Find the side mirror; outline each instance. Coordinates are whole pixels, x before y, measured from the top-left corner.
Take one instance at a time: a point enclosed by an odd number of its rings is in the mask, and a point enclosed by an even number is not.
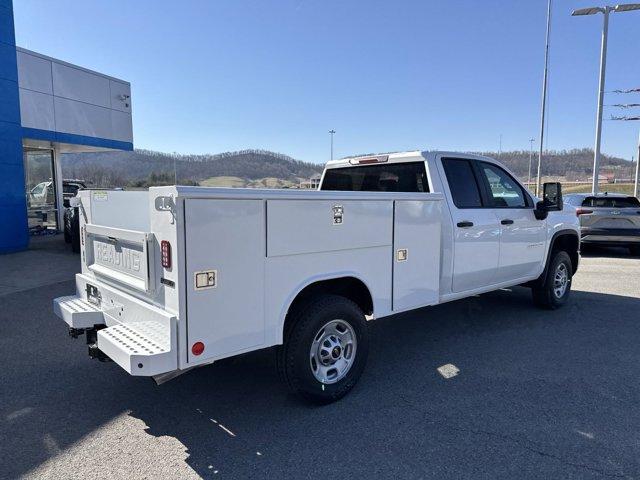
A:
[[[546,219],[548,215],[548,211],[545,205],[544,201],[538,201],[535,206],[534,213],[535,218],[538,220],[544,220]]]
[[[543,200],[536,203],[534,214],[537,220],[543,220],[547,218],[549,211],[559,211],[563,210],[563,204],[561,184],[558,182],[548,182],[543,184]]]
[[[557,182],[548,182],[543,184],[543,199],[544,205],[547,211],[559,211],[563,210],[563,203],[561,183]]]

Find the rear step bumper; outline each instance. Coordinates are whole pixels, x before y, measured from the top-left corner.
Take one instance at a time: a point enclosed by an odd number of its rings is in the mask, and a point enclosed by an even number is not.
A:
[[[79,333],[86,330],[97,328],[96,343],[98,349],[132,375],[139,376],[153,376],[178,370],[177,345],[177,324],[175,316],[163,310],[101,284],[99,288],[103,300],[101,304],[110,306],[106,309],[90,303],[78,295],[61,297],[54,299],[54,311],[57,316],[65,321],[72,330]],[[83,290],[83,279],[81,274],[77,276],[78,292]]]
[[[119,365],[132,375],[141,376],[152,376],[171,371],[176,369],[176,353],[171,347],[170,332],[159,322],[148,321],[129,324],[121,324],[102,329],[97,332],[97,340],[98,348]]]
[[[68,324],[70,328],[77,329],[93,328],[96,325],[100,325],[105,323],[104,316],[102,311],[78,296],[77,295],[60,297],[54,299],[54,313]]]
[[[585,237],[594,235],[599,236],[608,236],[631,237],[640,237],[640,228],[608,228],[586,227],[581,227],[581,237]]]

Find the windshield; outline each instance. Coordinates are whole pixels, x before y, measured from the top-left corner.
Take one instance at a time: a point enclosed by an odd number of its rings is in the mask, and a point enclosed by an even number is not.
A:
[[[417,192],[430,192],[424,164],[423,162],[402,163],[327,169],[322,183],[321,190],[343,191]]]

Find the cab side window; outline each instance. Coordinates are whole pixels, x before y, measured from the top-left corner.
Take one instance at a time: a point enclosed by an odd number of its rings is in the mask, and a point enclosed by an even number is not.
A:
[[[442,161],[454,204],[458,208],[482,208],[483,205],[479,186],[472,166],[469,160],[452,158],[443,158]]]
[[[530,203],[522,187],[517,183],[513,177],[504,170],[496,165],[484,162],[479,162],[479,169],[483,178],[487,182],[488,192],[494,208],[526,208]]]

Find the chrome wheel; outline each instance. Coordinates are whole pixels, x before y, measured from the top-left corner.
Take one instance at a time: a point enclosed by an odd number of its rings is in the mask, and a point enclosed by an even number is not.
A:
[[[557,267],[554,275],[553,286],[553,291],[555,296],[559,299],[563,297],[567,290],[569,283],[570,279],[568,269],[566,263],[560,263]]]
[[[316,379],[325,384],[331,384],[340,381],[348,373],[354,362],[357,348],[357,343],[355,331],[350,324],[342,320],[332,320],[324,325],[315,336],[310,349],[310,367]]]

